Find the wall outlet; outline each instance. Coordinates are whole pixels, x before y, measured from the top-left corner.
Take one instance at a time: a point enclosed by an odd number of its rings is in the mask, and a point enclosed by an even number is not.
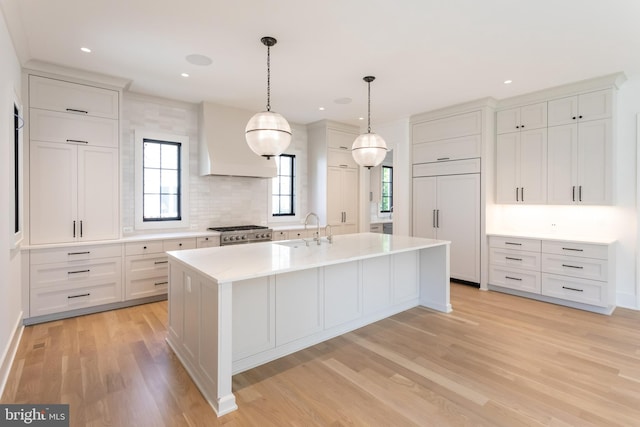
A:
[[[198,228],[198,224],[191,224],[190,227],[191,230],[197,230]]]
[[[132,233],[133,231],[133,227],[129,226],[125,227],[123,227],[123,233]]]

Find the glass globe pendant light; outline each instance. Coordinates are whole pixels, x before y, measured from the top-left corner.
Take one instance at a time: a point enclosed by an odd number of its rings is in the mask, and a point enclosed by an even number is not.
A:
[[[266,110],[255,114],[249,121],[246,127],[245,132],[246,141],[253,152],[268,159],[274,156],[277,156],[284,152],[291,142],[291,130],[290,126],[284,117],[277,113],[270,111],[270,47],[276,45],[277,41],[274,37],[264,37],[260,40],[267,48],[267,103]]]
[[[352,155],[355,161],[360,165],[370,169],[380,164],[384,159],[388,150],[384,140],[379,134],[371,133],[370,116],[370,83],[375,80],[375,76],[367,76],[362,79],[368,84],[368,129],[367,133],[358,136],[352,145]]]

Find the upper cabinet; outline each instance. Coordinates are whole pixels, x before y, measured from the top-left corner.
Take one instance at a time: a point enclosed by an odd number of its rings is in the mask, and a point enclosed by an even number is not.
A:
[[[498,111],[496,115],[496,130],[498,134],[525,131],[547,127],[547,103],[543,102],[515,108]]]
[[[554,100],[548,102],[548,126],[554,126],[570,124],[585,121],[597,120],[611,117],[612,113],[612,106],[613,98],[611,90],[602,90]]]
[[[468,113],[452,115],[447,117],[424,121],[417,121],[412,124],[412,133],[413,163],[425,163],[473,158],[481,157],[482,141],[482,111],[474,111]]]

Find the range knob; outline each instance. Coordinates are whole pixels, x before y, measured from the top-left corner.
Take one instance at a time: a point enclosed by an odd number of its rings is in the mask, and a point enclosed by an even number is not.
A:
[[[248,237],[246,235],[242,235],[241,238],[243,240],[244,240]]]
[[[222,240],[226,242],[227,241],[229,241],[229,237],[224,237]]]

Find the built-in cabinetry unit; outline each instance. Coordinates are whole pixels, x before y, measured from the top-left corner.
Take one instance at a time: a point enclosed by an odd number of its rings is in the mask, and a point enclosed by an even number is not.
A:
[[[310,195],[309,200],[309,209],[318,215],[321,223],[331,225],[331,230],[334,235],[358,232],[359,169],[352,157],[351,146],[359,133],[358,128],[334,122],[324,120],[308,125],[308,174]]]
[[[606,314],[610,314],[615,308],[615,242],[596,242],[553,239],[526,238],[515,236],[495,235],[489,237],[490,253],[489,284],[490,288],[555,303]]]
[[[500,204],[582,204],[603,205],[612,203],[613,156],[614,112],[616,90],[624,80],[622,73],[500,101],[497,108],[496,121],[496,202]]]
[[[485,152],[493,134],[493,109],[491,99],[476,102],[418,115],[411,117],[412,163],[412,236],[451,240],[450,257],[451,278],[477,284],[486,283],[481,274],[481,266],[486,247],[483,236],[484,230],[483,214],[486,201],[484,190],[483,170],[491,161]]]

